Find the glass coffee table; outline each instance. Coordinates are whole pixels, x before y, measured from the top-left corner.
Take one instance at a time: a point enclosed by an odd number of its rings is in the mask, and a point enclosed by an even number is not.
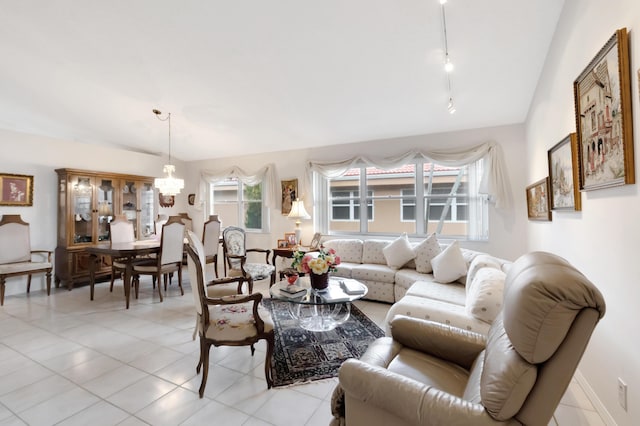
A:
[[[281,281],[270,287],[269,291],[272,298],[289,302],[289,311],[292,317],[297,320],[300,327],[309,331],[319,332],[332,330],[349,319],[351,311],[351,303],[365,296],[368,288],[363,284],[353,279],[331,278],[327,289],[321,291],[312,289],[308,277],[300,277],[296,284],[304,290],[297,294],[289,294],[281,289],[289,287],[287,280]],[[340,283],[344,280],[349,282],[351,288],[356,290],[357,294],[347,294]]]

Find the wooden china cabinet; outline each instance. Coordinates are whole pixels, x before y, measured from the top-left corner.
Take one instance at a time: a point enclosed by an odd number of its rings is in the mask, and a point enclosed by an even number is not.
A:
[[[89,278],[89,256],[84,249],[90,245],[110,240],[110,222],[118,215],[123,215],[133,224],[137,240],[152,238],[154,231],[154,215],[157,203],[157,196],[154,191],[152,177],[89,171],[63,168],[56,170],[58,177],[58,216],[57,247],[55,253],[55,283],[58,288],[62,282],[70,291],[76,282],[86,282]],[[101,266],[96,272],[96,278],[111,274],[110,258],[100,259]]]

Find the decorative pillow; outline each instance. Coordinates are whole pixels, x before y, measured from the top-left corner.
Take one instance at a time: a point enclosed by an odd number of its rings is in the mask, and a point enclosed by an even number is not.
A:
[[[467,271],[467,264],[462,254],[457,241],[456,240],[430,261],[433,268],[433,274],[435,282],[446,283],[450,283],[465,275]]]
[[[442,251],[442,250],[434,232],[428,238],[424,240],[415,247],[413,249],[415,256],[416,271],[422,273],[431,273],[433,269],[430,261]]]
[[[489,323],[493,322],[502,308],[504,284],[506,275],[502,270],[491,267],[484,267],[477,270],[474,277],[466,288],[466,312],[471,316]]]
[[[383,253],[388,266],[395,269],[398,269],[415,257],[414,252],[409,241],[406,233],[403,234],[383,248]]]

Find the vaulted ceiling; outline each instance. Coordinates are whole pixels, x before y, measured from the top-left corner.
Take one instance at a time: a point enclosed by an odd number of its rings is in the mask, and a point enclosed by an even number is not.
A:
[[[168,149],[167,123],[158,122],[151,109],[172,113],[172,155],[184,161],[308,147],[315,147],[400,136],[435,133],[524,122],[564,1],[557,0],[449,0],[446,6],[448,48],[455,67],[450,79],[457,112],[449,115],[447,82],[443,68],[443,37],[441,8],[439,0],[119,0],[111,1],[83,0],[0,0],[0,128],[95,144],[104,144],[166,156]]]

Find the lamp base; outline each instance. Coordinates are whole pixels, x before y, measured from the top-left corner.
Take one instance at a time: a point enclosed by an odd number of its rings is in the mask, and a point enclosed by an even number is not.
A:
[[[301,242],[301,230],[300,228],[296,228],[294,232],[295,232],[296,245],[297,244],[299,245]]]

